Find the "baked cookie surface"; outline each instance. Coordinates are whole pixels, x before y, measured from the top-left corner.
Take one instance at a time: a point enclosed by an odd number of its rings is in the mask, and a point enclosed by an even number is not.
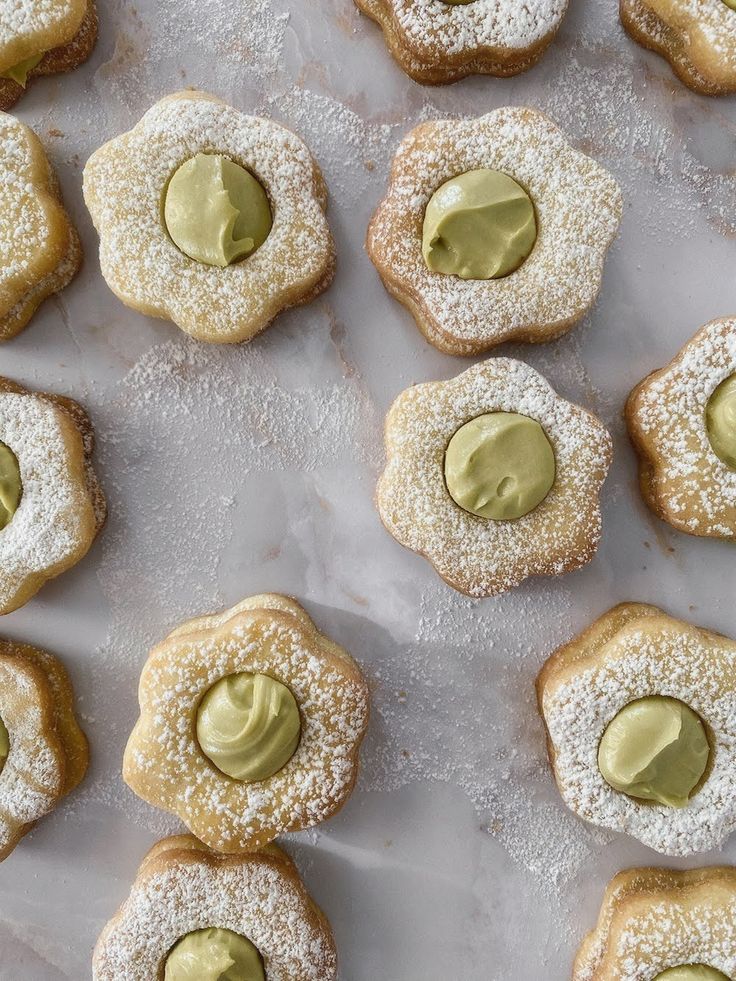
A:
[[[455,589],[474,597],[496,595],[512,588],[531,575],[557,575],[580,567],[592,559],[600,538],[601,524],[599,494],[611,461],[612,447],[610,436],[598,419],[586,410],[561,398],[541,375],[525,363],[507,358],[493,358],[476,365],[451,380],[415,385],[396,397],[385,422],[386,465],[377,485],[376,500],[380,517],[389,533],[403,545],[425,556],[444,580]],[[490,414],[519,416],[540,426],[553,451],[553,475],[546,494],[524,514],[512,520],[495,520],[467,510],[452,497],[447,486],[447,452],[453,437],[469,423]],[[501,445],[502,469],[491,476],[502,500],[512,498],[527,462],[521,459],[518,473],[504,470],[508,457]]]
[[[447,83],[477,73],[505,76],[517,74],[533,66],[544,53],[556,34],[567,10],[568,0],[533,0],[523,5],[511,0],[473,0],[467,3],[446,3],[439,0],[356,0],[357,6],[382,27],[388,48],[403,70],[418,82],[429,84]]]
[[[246,115],[204,92],[186,91],[166,97],[150,109],[134,129],[108,142],[91,156],[84,170],[84,197],[100,236],[101,271],[111,289],[124,303],[147,315],[168,319],[198,340],[222,343],[247,341],[266,328],[281,310],[310,301],[330,285],[334,272],[335,248],[325,217],[326,189],[320,170],[301,138],[273,121]],[[206,165],[210,157],[249,176],[265,193],[273,220],[264,241],[244,257],[225,257],[221,265],[195,258],[175,244],[165,217],[174,178],[188,178],[179,172],[193,161]],[[223,180],[222,176],[191,173],[189,185],[183,183],[183,210],[191,206],[192,235],[219,245],[233,233],[243,215],[234,192],[224,185],[206,182]],[[222,228],[206,229],[207,207],[198,218],[195,205],[210,199],[222,209]]]
[[[184,623],[152,651],[142,673],[139,690],[141,713],[125,752],[123,778],[146,801],[177,814],[199,839],[219,851],[234,853],[258,849],[282,833],[308,828],[334,815],[350,797],[357,775],[358,751],[368,723],[369,692],[358,666],[345,651],[320,634],[300,604],[284,596],[268,594],[249,598],[226,612]]]
[[[70,680],[62,664],[49,653],[15,641],[0,640],[0,862],[10,854],[24,835],[82,780],[88,765],[88,743],[76,720]]]
[[[48,581],[70,568],[84,557],[105,521],[106,507],[104,495],[92,467],[91,459],[94,445],[94,434],[89,418],[81,406],[67,398],[29,391],[7,379],[0,378],[0,459],[4,479],[0,484],[0,613],[8,613],[23,605]]]
[[[736,318],[713,320],[699,330],[667,366],[647,376],[629,395],[625,411],[629,434],[639,458],[639,483],[643,498],[655,514],[678,530],[693,535],[730,539],[736,538],[736,457],[728,451],[731,445],[736,449],[736,386],[731,379],[736,379]],[[715,398],[719,400],[717,415],[711,412]]]
[[[544,342],[565,334],[591,307],[600,289],[605,255],[616,234],[622,213],[622,195],[617,183],[598,163],[571,147],[559,129],[544,115],[530,108],[507,107],[470,120],[440,120],[420,124],[403,139],[393,163],[388,191],[371,219],[365,246],[388,291],[408,308],[426,339],[443,352],[464,355],[479,354],[504,341]],[[536,218],[535,240],[530,254],[511,274],[489,279],[462,278],[429,269],[423,253],[423,232],[428,205],[444,183],[481,169],[512,178],[530,198]]]
[[[98,20],[95,0],[0,0],[0,109],[7,110],[22,96],[30,80],[40,76],[70,71],[90,57],[97,38]]]
[[[289,981],[333,981],[337,976],[337,958],[334,940],[325,916],[308,895],[293,861],[279,848],[271,844],[260,851],[238,856],[223,856],[212,851],[191,836],[183,835],[160,840],[144,858],[128,898],[104,929],[96,945],[93,960],[94,981],[148,981],[155,978],[195,979],[224,976],[214,966],[219,954],[221,970],[234,965],[232,957],[223,957],[218,941],[225,932],[256,949],[249,963],[248,980]],[[173,968],[177,945],[207,931],[206,942],[191,946],[184,967]]]
[[[678,77],[693,90],[703,95],[725,95],[736,92],[736,11],[724,0],[620,0],[620,14],[623,25],[631,37],[646,48],[653,50],[667,59]]]
[[[668,972],[680,967],[696,965],[708,970],[694,976],[693,981],[726,981],[736,975],[736,869],[729,866],[715,866],[685,871],[662,868],[636,868],[624,871],[615,876],[606,889],[597,925],[585,938],[576,957],[572,977],[574,981],[640,981],[652,979],[670,980]]]
[[[732,793],[736,771],[736,723],[732,709],[736,691],[736,641],[676,619],[651,606],[627,602],[612,609],[571,642],[560,647],[545,664],[536,683],[540,709],[547,728],[549,755],[557,783],[565,803],[581,818],[608,829],[626,832],[662,854],[686,855],[718,847],[736,827],[736,802]],[[696,767],[692,759],[692,746],[677,744],[682,730],[669,730],[650,723],[637,736],[636,729],[616,733],[618,752],[626,752],[625,740],[640,739],[640,747],[632,746],[624,762],[628,774],[639,772],[640,787],[647,782],[672,790],[672,781],[687,778],[684,799],[662,803],[654,794],[645,799],[612,786],[601,771],[601,746],[611,725],[630,707],[651,699],[666,699],[688,708],[700,719],[705,733],[706,755]]]
[[[0,113],[0,342],[14,337],[25,327],[43,300],[64,288],[76,274],[81,261],[81,245],[77,234],[61,202],[58,184],[40,142],[31,129],[6,113]]]

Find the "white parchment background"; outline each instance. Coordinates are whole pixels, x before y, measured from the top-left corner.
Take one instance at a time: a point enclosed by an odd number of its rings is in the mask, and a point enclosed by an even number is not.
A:
[[[338,935],[343,981],[564,981],[580,936],[593,924],[604,884],[620,867],[659,860],[641,845],[582,826],[561,804],[549,773],[533,697],[533,679],[547,652],[613,604],[626,598],[658,603],[674,613],[736,635],[733,546],[679,536],[648,516],[636,492],[634,461],[620,422],[624,397],[643,374],[665,363],[704,321],[736,311],[736,100],[699,99],[675,81],[665,63],[634,45],[620,29],[613,0],[575,0],[556,43],[538,67],[515,80],[471,79],[440,89],[424,89],[406,78],[387,55],[379,31],[345,0],[102,0],[100,41],[91,62],[72,75],[36,83],[16,111],[46,142],[88,256],[79,279],[39,313],[25,333],[0,349],[0,374],[78,398],[90,408],[99,436],[97,464],[109,497],[110,522],[87,559],[2,623],[4,634],[50,648],[64,658],[72,673],[94,758],[88,781],[0,866],[0,977],[5,981],[76,981],[88,977],[95,936],[125,896],[146,847],[178,824],[135,799],[118,777],[123,746],[136,715],[136,682],[149,646],[183,618],[216,609],[257,591],[285,591],[303,600],[320,627],[360,659],[375,688],[375,710],[358,790],[340,817],[288,843]],[[469,363],[436,352],[424,342],[408,314],[385,293],[362,247],[368,217],[382,193],[394,147],[404,132],[422,118],[483,112],[509,102],[548,110],[579,146],[609,166],[626,191],[625,217],[594,313],[567,338],[546,347],[506,349],[538,366],[564,394],[598,411],[616,435],[616,460],[605,490],[604,544],[592,565],[561,580],[531,583],[504,598],[474,603],[451,593],[422,559],[401,549],[383,530],[371,502],[381,458],[380,420],[395,394],[414,381],[453,376]],[[117,302],[99,276],[95,234],[81,201],[81,170],[92,149],[132,125],[154,100],[187,84],[209,89],[242,109],[278,117],[306,137],[325,172],[340,262],[334,287],[310,307],[288,314],[248,348],[209,348],[189,342],[174,326],[140,317]],[[733,843],[721,852],[679,865],[736,859]]]

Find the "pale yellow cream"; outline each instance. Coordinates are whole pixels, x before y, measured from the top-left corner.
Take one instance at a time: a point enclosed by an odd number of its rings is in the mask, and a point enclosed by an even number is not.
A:
[[[657,975],[654,981],[729,981],[728,976],[716,969],[702,964],[693,964],[674,967],[666,970]]]
[[[164,219],[169,235],[180,250],[194,260],[210,265],[224,267],[248,256],[261,246],[268,236],[272,226],[272,214],[265,190],[256,178],[241,166],[222,155],[199,153],[179,167],[169,182],[164,199]]]
[[[436,190],[426,207],[423,225],[422,250],[427,267],[432,271],[468,279],[487,280],[506,276],[518,269],[531,253],[537,234],[535,208],[527,192],[510,176],[495,170],[480,169],[464,173],[447,181]]]
[[[1,773],[9,754],[10,746],[9,733],[2,719],[0,717],[0,771]]]
[[[606,729],[599,746],[598,761],[601,773],[611,787],[634,798],[653,801],[672,807],[684,807],[706,772],[710,755],[710,749],[704,725],[698,715],[688,706],[676,699],[662,696],[649,696],[630,703],[615,716]]]
[[[556,472],[554,451],[542,427],[538,422],[518,413],[494,412],[479,416],[462,426],[451,438],[445,454],[444,471],[448,493],[461,508],[481,517],[497,520],[514,520],[526,515],[542,502],[554,484]]]
[[[166,981],[267,981],[262,959],[257,949],[249,940],[231,930],[216,928],[208,928],[188,933],[173,947],[166,960],[164,977]]]
[[[198,709],[196,727],[198,741],[203,752],[220,771],[235,779],[246,782],[256,782],[268,779],[283,768],[292,757],[299,743],[301,728],[299,708],[288,686],[264,674],[238,673],[223,677],[206,692]]]
[[[1,77],[6,77],[25,87],[27,83],[29,73],[40,63],[44,56],[45,52],[32,56],[20,62],[3,72]]]
[[[9,524],[16,512],[22,496],[22,484],[19,465],[17,458],[11,449],[4,444],[0,442],[0,531]]]
[[[708,401],[706,409],[706,426],[710,442],[714,452],[730,469],[736,470],[736,373],[722,382],[715,390]]]

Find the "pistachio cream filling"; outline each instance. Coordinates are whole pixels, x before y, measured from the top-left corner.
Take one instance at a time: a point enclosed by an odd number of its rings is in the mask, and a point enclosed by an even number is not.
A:
[[[723,0],[724,3],[731,9],[735,11],[736,11],[736,0]]]
[[[272,213],[265,190],[256,178],[242,167],[223,155],[199,153],[179,167],[169,182],[164,198],[164,219],[169,235],[178,248],[192,259],[212,266],[225,267],[251,254],[263,244],[272,228]]]
[[[0,717],[0,771],[1,773],[9,754],[10,746],[9,733],[2,719]]]
[[[711,396],[706,407],[706,426],[710,442],[714,452],[730,469],[736,470],[736,374],[732,374],[717,387]]]
[[[231,930],[216,928],[207,928],[188,933],[178,941],[167,957],[164,975],[165,981],[267,981],[262,959],[257,949],[249,940]]]
[[[422,250],[426,264],[431,271],[457,276],[463,279],[487,280],[506,276],[518,269],[531,253],[537,234],[535,210],[529,195],[516,181],[502,172],[486,169],[479,169],[464,173],[447,181],[436,190],[426,207],[423,227]]]
[[[19,465],[17,458],[11,449],[4,444],[0,442],[0,530],[4,529],[10,522],[18,508],[22,494],[22,484]]]
[[[44,56],[45,52],[30,57],[5,70],[0,76],[11,79],[21,86],[25,87],[27,83],[29,73],[40,63]]]
[[[554,451],[541,425],[529,417],[514,412],[493,412],[479,416],[462,426],[451,438],[445,453],[444,472],[448,493],[462,509],[478,516],[495,520],[513,520],[526,515],[543,501],[554,484],[556,472]]]
[[[598,751],[599,768],[606,782],[615,789],[633,797],[677,808],[686,806],[693,791],[703,778],[709,762],[710,748],[705,728],[701,719],[691,708],[677,699],[656,695],[642,698],[628,704],[615,716],[604,732]]]
[[[198,742],[203,752],[220,771],[237,780],[251,782],[266,780],[282,769],[292,757],[299,743],[301,728],[299,708],[288,686],[264,674],[236,673],[220,679],[205,694],[198,709],[196,727]]]
[[[654,981],[729,981],[728,976],[716,969],[702,964],[691,964],[670,968],[659,974],[655,977]]]

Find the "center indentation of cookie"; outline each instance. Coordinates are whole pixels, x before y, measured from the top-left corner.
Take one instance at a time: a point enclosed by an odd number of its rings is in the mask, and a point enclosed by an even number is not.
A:
[[[171,950],[166,960],[164,976],[166,981],[234,981],[266,981],[263,959],[255,945],[244,937],[228,929],[216,928],[205,928],[187,934],[179,940]]]
[[[165,191],[163,211],[166,228],[174,244],[185,254],[195,261],[223,268],[252,254],[265,242],[272,228],[272,212],[266,192],[260,182],[247,170],[221,154],[200,153],[181,165],[173,175]]]
[[[667,969],[656,976],[654,981],[729,981],[727,975],[716,969],[701,963],[693,963],[679,966]]]
[[[706,426],[708,435],[713,451],[726,466],[736,471],[736,372],[718,385],[708,401],[706,409]]]
[[[8,731],[1,717],[0,720],[0,773],[2,772],[10,751],[10,740]]]
[[[422,251],[427,267],[434,272],[457,276],[463,279],[488,280],[504,277],[516,271],[530,255],[537,239],[537,224],[534,204],[525,189],[511,177],[502,172],[488,169],[478,169],[466,172],[445,182],[434,192],[427,205],[423,222]]]
[[[607,727],[599,744],[598,763],[602,776],[611,787],[632,797],[677,808],[685,807],[706,774],[711,752],[706,729],[701,719],[692,708],[675,698],[656,695],[635,700],[620,710]]]
[[[301,736],[301,719],[298,705],[290,689],[279,681],[265,674],[240,672],[220,679],[206,692],[199,705],[196,722],[197,739],[204,754],[224,774],[242,782],[256,782],[265,780],[277,773],[287,764],[296,751]]]
[[[17,458],[11,449],[5,443],[0,443],[0,530],[4,529],[11,521],[19,506],[22,495],[22,483],[19,464]]]
[[[539,422],[516,412],[490,412],[472,419],[454,433],[445,451],[444,474],[448,492],[458,506],[472,514],[495,520],[513,520],[528,514],[546,498],[554,484],[556,473],[555,455],[551,443]]]

